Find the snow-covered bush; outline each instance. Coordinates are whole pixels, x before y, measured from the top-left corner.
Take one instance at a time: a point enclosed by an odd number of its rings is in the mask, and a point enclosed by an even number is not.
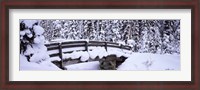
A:
[[[22,20],[20,23],[20,53],[26,56],[28,61],[31,62],[36,62],[38,63],[45,60],[49,58],[49,55],[47,53],[47,49],[45,45],[44,47],[44,43],[45,39],[43,35],[44,31],[44,29],[40,26],[37,24],[40,23],[36,20]]]

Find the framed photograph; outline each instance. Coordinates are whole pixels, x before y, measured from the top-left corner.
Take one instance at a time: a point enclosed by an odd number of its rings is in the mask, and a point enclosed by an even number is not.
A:
[[[11,90],[20,89],[103,89],[127,89],[150,90],[199,90],[199,56],[198,58],[199,50],[199,17],[199,4],[198,0],[177,0],[173,1],[169,0],[159,1],[160,0],[152,1],[144,0],[140,1],[134,0],[128,0],[106,1],[102,0],[98,1],[91,0],[83,1],[79,0],[73,1],[68,0],[68,1],[16,1],[2,1],[1,4],[1,63],[1,89],[7,89]]]

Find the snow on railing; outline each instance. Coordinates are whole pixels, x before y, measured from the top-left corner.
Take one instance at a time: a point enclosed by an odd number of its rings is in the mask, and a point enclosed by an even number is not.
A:
[[[120,44],[111,42],[95,41],[88,41],[90,42],[86,41],[68,41],[66,42],[61,42],[45,44],[45,45],[47,48],[48,52],[50,56],[50,57],[54,57],[59,56],[61,59],[62,57],[62,53],[72,53],[74,51],[88,51],[91,49],[88,47],[104,47],[107,52],[109,46],[111,48],[116,48],[126,50],[131,50],[132,48],[132,47],[125,45]]]

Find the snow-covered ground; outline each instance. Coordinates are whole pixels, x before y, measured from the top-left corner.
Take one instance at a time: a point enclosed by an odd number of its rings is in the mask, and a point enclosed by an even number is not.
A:
[[[120,65],[117,69],[118,70],[137,70],[141,71],[148,70],[159,70],[157,71],[164,70],[180,70],[180,56],[178,55],[166,55],[168,54],[163,55],[159,54],[143,53],[132,53],[126,60],[125,62]],[[28,62],[26,58],[22,55],[20,55],[20,70],[62,70],[52,63],[50,62],[55,59],[60,59],[58,58],[51,58],[45,61],[43,61],[40,63]],[[68,70],[99,70],[99,63],[98,61],[94,61],[92,62],[88,62],[76,64],[65,66]]]
[[[84,63],[76,64],[65,66],[67,69],[68,70],[99,70],[99,61],[92,61],[94,62],[90,62]]]
[[[178,55],[169,55],[165,54],[165,55],[158,54],[142,53],[134,53],[127,59],[126,60],[126,61],[119,66],[117,70],[180,70],[180,56]]]
[[[117,70],[138,70],[136,71],[153,70],[159,71],[162,70],[180,70],[180,56],[178,55],[164,55],[158,54],[142,53],[134,53],[130,55],[128,59],[117,68]],[[99,62],[97,61],[93,61],[95,62],[89,62],[85,63],[77,64],[67,66],[65,67],[69,70],[99,70]]]
[[[30,62],[29,63],[24,55],[20,55],[20,70],[62,70],[55,65],[56,64],[51,63],[51,58],[45,61],[41,61],[40,63]]]

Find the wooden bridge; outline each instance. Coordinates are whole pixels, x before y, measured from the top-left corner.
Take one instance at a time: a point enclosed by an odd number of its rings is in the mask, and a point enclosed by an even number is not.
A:
[[[49,44],[45,44],[45,45],[47,48],[48,52],[51,58],[52,57],[59,57],[61,60],[60,67],[63,67],[63,53],[72,53],[74,51],[87,51],[92,50],[92,47],[101,47],[105,48],[106,52],[107,50],[108,52],[109,48],[115,48],[125,50],[131,51],[130,50],[133,48],[127,45],[123,45],[118,43],[109,42],[97,41],[67,41],[65,42],[54,42]]]

